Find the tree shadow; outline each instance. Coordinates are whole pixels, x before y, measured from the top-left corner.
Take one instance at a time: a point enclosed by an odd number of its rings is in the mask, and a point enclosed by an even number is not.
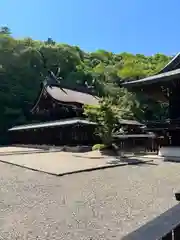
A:
[[[109,164],[116,165],[121,163],[125,163],[129,165],[140,165],[144,164],[149,165],[158,165],[158,164],[153,162],[153,160],[141,160],[137,158],[136,158],[120,157],[119,158],[106,162]]]
[[[172,163],[177,163],[178,164],[179,163],[180,165],[180,159],[178,158],[175,158],[171,159],[165,159],[162,161]]]
[[[31,151],[33,150],[29,151],[18,151],[14,152],[16,151],[12,152],[14,151],[10,152],[2,152],[1,151],[0,156],[4,156],[19,155],[34,154],[43,153],[48,153],[52,151],[46,150],[37,150]]]

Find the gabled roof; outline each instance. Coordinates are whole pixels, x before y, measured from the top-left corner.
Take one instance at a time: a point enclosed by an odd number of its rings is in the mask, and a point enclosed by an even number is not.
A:
[[[55,86],[47,86],[46,88],[46,92],[54,99],[60,102],[67,103],[79,103],[85,105],[83,104],[92,105],[98,105],[99,101],[99,98],[90,94],[81,92],[68,89],[64,88],[62,89],[65,91],[62,91],[59,87]]]
[[[179,78],[180,74],[180,53],[178,53],[161,71],[157,74],[138,80],[131,81],[122,83],[122,86],[129,88],[134,87],[138,87],[143,85],[147,85],[159,82],[170,81],[168,80]]]
[[[76,103],[83,105],[98,105],[99,103],[99,98],[89,93],[86,93],[70,89],[59,87],[61,86],[55,85],[51,86],[47,84],[42,83],[41,85],[41,89],[38,97],[34,105],[31,110],[31,112],[35,112],[34,111],[38,105],[44,93],[47,93],[50,97],[56,101],[65,105],[69,105],[78,104]]]

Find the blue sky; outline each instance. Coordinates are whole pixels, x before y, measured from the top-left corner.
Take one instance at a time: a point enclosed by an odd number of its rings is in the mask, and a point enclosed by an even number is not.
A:
[[[94,51],[98,49],[103,49],[117,53],[124,52],[139,53],[149,55],[159,52],[172,55],[180,51],[180,26],[179,21],[180,0],[28,0],[0,0],[0,7],[1,11],[0,18],[0,26],[6,25],[11,29],[13,36],[20,38],[29,36],[37,40],[45,40],[50,36],[56,41],[80,46],[83,50],[90,51]]]

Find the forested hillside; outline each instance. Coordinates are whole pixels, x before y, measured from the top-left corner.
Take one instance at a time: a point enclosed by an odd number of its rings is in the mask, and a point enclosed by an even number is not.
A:
[[[108,94],[116,96],[117,92],[121,94],[124,98],[129,97],[126,90],[118,88],[120,81],[127,80],[138,79],[158,72],[172,58],[161,54],[156,54],[152,56],[145,56],[141,54],[134,55],[126,52],[117,54],[103,50],[99,50],[95,52],[84,52],[78,47],[65,44],[56,43],[50,38],[45,41],[38,41],[30,38],[18,39],[13,38],[8,28],[2,27],[0,31],[0,107],[1,111],[0,124],[0,128],[4,129],[12,125],[26,122],[26,115],[37,97],[40,89],[40,84],[44,78],[40,72],[46,75],[40,56],[36,50],[40,49],[47,59],[47,65],[52,70],[56,70],[59,65],[61,69],[60,76],[62,85],[72,87],[85,87],[94,88],[96,94],[103,95],[107,91]],[[139,111],[142,114],[134,114],[135,117],[144,119],[147,118],[147,108],[154,111],[152,118],[159,119],[164,113],[164,107],[154,102],[150,102],[146,99],[139,96],[134,96],[139,103]],[[126,101],[134,101],[132,97]]]

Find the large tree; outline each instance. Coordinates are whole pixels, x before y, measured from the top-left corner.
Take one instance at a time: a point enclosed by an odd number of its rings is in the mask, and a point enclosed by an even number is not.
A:
[[[153,56],[135,55],[126,53],[118,54],[101,50],[91,53],[84,52],[77,46],[72,46],[65,44],[56,43],[50,38],[46,41],[37,41],[30,38],[18,39],[12,38],[11,31],[8,27],[4,26],[0,28],[0,105],[1,109],[0,130],[5,129],[12,125],[27,122],[26,114],[30,109],[38,95],[42,78],[39,72],[46,74],[41,60],[36,51],[40,49],[44,54],[47,59],[47,64],[50,69],[55,70],[59,65],[61,69],[60,75],[62,84],[67,87],[80,87],[86,89],[91,90],[101,97],[105,97],[109,96],[113,98],[113,103],[116,100],[121,99],[118,104],[119,107],[123,101],[124,107],[130,100],[130,104],[125,108],[130,118],[132,115],[139,118],[146,118],[142,111],[147,105],[147,100],[140,100],[140,107],[136,107],[136,96],[130,94],[123,89],[119,89],[119,83],[123,80],[137,79],[157,72],[172,58],[161,54],[157,54]],[[164,107],[153,103],[151,106],[155,113],[154,115],[157,119],[163,111],[158,111]],[[122,107],[120,107],[123,113]]]

